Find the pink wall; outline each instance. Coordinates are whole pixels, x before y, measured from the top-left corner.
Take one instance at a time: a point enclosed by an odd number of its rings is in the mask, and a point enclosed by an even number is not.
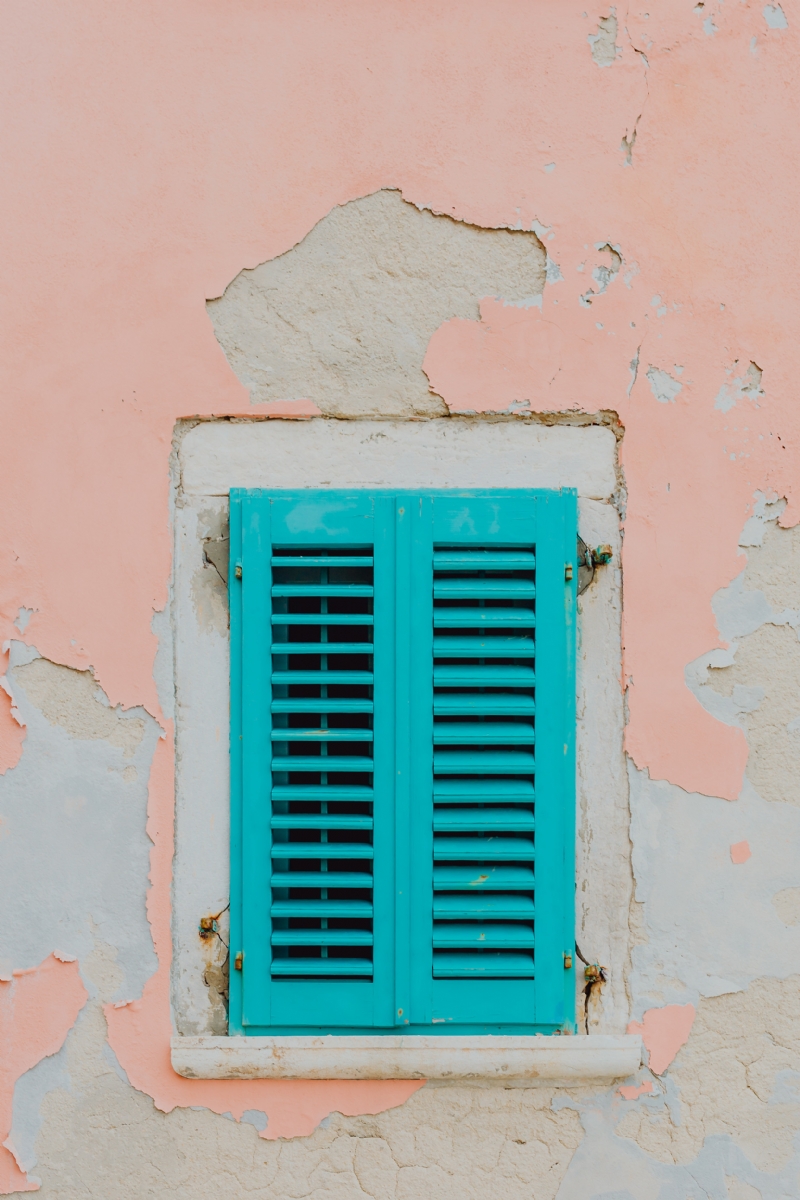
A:
[[[710,598],[742,569],[736,541],[757,489],[789,498],[782,522],[795,523],[798,470],[798,287],[795,257],[787,247],[799,189],[797,92],[787,86],[796,68],[800,4],[785,0],[789,29],[768,29],[760,3],[707,4],[699,16],[685,0],[619,9],[618,61],[603,69],[592,60],[588,39],[609,9],[543,0],[250,3],[17,3],[6,5],[4,86],[6,190],[2,215],[7,306],[4,312],[0,638],[21,637],[54,661],[94,671],[113,704],[142,705],[166,727],[154,689],[152,615],[166,604],[170,559],[168,460],[174,423],[181,416],[248,413],[248,402],[214,338],[204,305],[241,270],[287,250],[335,205],[387,186],[420,205],[484,226],[542,226],[564,281],[546,288],[541,311],[484,303],[480,322],[448,321],[431,340],[425,366],[433,387],[454,410],[614,409],[625,426],[625,674],[629,703],[628,749],[638,766],[687,790],[735,799],[747,756],[742,732],[714,721],[683,684],[684,665],[719,644]],[[149,908],[162,967],[138,1003],[111,1011],[111,1040],[133,1081],[162,1107],[202,1102],[220,1111],[290,1104],[288,1091],[259,1098],[172,1076],[167,1061],[172,768],[166,741],[151,783],[152,888]],[[409,1088],[305,1084],[289,1125],[300,1133],[332,1107],[352,1112],[401,1101]],[[720,388],[753,361],[763,370],[762,393],[745,394],[727,414],[713,407]],[[594,246],[618,245],[626,265],[604,294],[583,305],[594,264],[610,260]],[[657,401],[645,372],[652,366],[682,383],[674,402]],[[20,753],[20,731],[4,707],[1,747],[11,767]],[[36,610],[22,636],[13,624],[20,605]],[[630,166],[620,144],[635,133]],[[292,1131],[275,1119],[269,1136]]]

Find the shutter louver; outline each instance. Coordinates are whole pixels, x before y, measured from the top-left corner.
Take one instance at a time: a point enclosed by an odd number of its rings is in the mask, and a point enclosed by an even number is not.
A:
[[[373,973],[373,560],[370,550],[323,548],[272,549],[272,684],[271,907],[272,929],[271,976],[282,979],[370,978]]]
[[[534,970],[534,703],[535,556],[532,548],[434,548],[434,886],[433,975],[439,978],[533,978]]]

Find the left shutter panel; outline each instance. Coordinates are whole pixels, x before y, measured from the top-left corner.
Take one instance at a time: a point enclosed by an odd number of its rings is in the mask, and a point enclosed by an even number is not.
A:
[[[249,494],[243,505],[242,575],[243,825],[244,1030],[371,1028],[375,1022],[375,791],[376,773],[375,602],[376,579],[374,514],[371,498],[365,494],[313,493],[301,496]]]

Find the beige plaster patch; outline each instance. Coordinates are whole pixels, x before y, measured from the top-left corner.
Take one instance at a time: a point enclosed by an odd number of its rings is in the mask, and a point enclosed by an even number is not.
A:
[[[333,209],[297,246],[278,258],[240,273],[221,297],[207,304],[217,338],[253,403],[292,398],[310,399],[328,416],[446,416],[445,404],[430,392],[421,364],[434,331],[449,318],[478,319],[480,299],[494,295],[515,303],[535,303],[545,287],[546,251],[533,232],[480,228],[420,210],[403,200],[399,192],[385,190]]]
[[[762,544],[757,546],[747,546],[747,565],[745,571],[745,588],[763,591],[769,603],[777,613],[786,609],[795,610],[800,606],[800,524],[786,530],[773,521],[766,523]]]
[[[787,926],[794,926],[800,924],[800,887],[788,887],[778,892],[773,898],[773,903],[780,918]]]
[[[800,976],[781,981],[766,979],[756,980],[747,991],[700,1000],[691,1036],[669,1072],[678,1090],[681,1108],[681,1125],[674,1124],[666,1108],[655,1113],[635,1109],[625,1115],[616,1128],[617,1135],[633,1139],[648,1154],[663,1163],[688,1163],[696,1157],[708,1136],[728,1133],[757,1168],[772,1173],[784,1167],[793,1153],[793,1142],[800,1120],[800,1103],[771,1103],[779,1071],[800,1070]]]
[[[122,751],[125,757],[132,758],[144,735],[146,723],[140,718],[126,715],[120,706],[113,708],[103,701],[104,694],[90,671],[78,671],[43,658],[38,658],[15,669],[14,675],[24,689],[28,698],[43,714],[51,724],[61,726],[73,737],[86,740],[105,739]]]
[[[726,1176],[725,1181],[728,1194],[730,1200],[762,1200],[762,1195],[761,1191],[746,1182],[730,1176]]]
[[[788,728],[789,723],[800,711],[800,640],[791,626],[765,624],[738,642],[734,664],[728,667],[711,669],[709,679],[714,689],[729,697],[738,685],[763,689],[763,698],[755,709],[741,717],[750,749],[746,773],[763,800],[800,804],[800,736]]]

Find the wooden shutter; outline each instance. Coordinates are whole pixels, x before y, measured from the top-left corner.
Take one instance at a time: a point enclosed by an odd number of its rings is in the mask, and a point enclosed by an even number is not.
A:
[[[574,584],[564,576],[567,563],[575,572],[575,495],[566,492],[232,494],[232,889],[232,949],[244,946],[244,970],[231,975],[231,1027],[256,1032],[300,1029],[479,1032],[560,1028],[571,1021],[572,972],[563,967],[573,941],[574,745]]]

